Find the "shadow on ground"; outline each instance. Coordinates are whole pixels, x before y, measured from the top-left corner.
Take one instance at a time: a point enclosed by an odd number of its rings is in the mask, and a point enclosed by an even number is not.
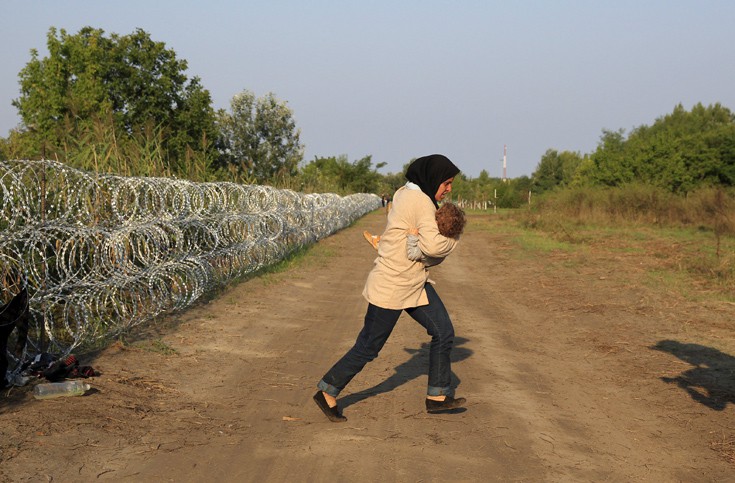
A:
[[[430,343],[423,343],[419,349],[407,348],[403,349],[412,357],[395,367],[395,372],[384,381],[370,388],[351,394],[339,399],[339,405],[342,409],[373,396],[391,391],[404,384],[418,377],[426,376],[428,372],[429,349]],[[467,359],[474,351],[461,346],[467,343],[468,339],[461,337],[455,337],[451,357],[452,364]],[[452,371],[452,388],[456,388],[460,383],[460,379]]]
[[[667,383],[676,384],[681,388],[688,392],[692,399],[714,410],[721,411],[725,409],[728,403],[735,404],[735,357],[714,348],[693,343],[684,343],[672,340],[662,340],[651,348],[658,351],[667,352],[694,366],[675,377],[662,377],[661,379]]]

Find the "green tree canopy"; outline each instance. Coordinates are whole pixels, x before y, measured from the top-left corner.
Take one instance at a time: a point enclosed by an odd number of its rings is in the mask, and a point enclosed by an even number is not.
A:
[[[303,157],[303,146],[300,141],[300,130],[297,129],[293,113],[286,103],[277,99],[272,92],[258,99],[252,92],[246,90],[233,97],[230,104],[231,112],[219,112],[219,118],[223,156],[220,161],[223,167],[236,169],[240,175],[258,182],[269,181],[278,176],[290,176],[296,174],[298,165]]]
[[[201,87],[198,77],[188,79],[185,74],[187,62],[176,58],[176,54],[162,42],[153,41],[145,31],[138,29],[130,35],[105,35],[104,30],[85,27],[72,36],[64,30],[50,29],[47,37],[48,57],[40,59],[37,51],[31,50],[31,60],[20,72],[21,97],[13,101],[22,119],[22,129],[41,153],[60,153],[70,140],[82,139],[98,122],[114,126],[116,137],[146,135],[154,130],[164,135],[160,137],[165,157],[175,160],[212,148],[212,142],[216,137],[216,125],[209,92]]]
[[[706,107],[699,103],[688,112],[680,105],[676,106],[671,114],[660,117],[650,126],[641,126],[632,130],[627,139],[622,131],[604,131],[599,145],[591,157],[593,164],[585,164],[577,175],[578,181],[595,185],[618,186],[635,181],[660,187],[672,192],[685,193],[698,187],[716,185],[735,186],[735,115],[728,109],[717,103]]]
[[[558,152],[557,150],[549,149],[542,157],[535,171],[532,176],[533,189],[539,193],[561,187],[569,186],[572,182],[576,173],[584,158],[579,153],[567,151]]]
[[[369,155],[350,163],[346,155],[328,157],[317,157],[302,167],[300,171],[303,182],[307,185],[313,187],[317,186],[327,190],[343,193],[376,193],[387,188],[383,185],[384,177],[376,170],[384,166],[383,162],[372,168],[372,156]],[[392,190],[387,194],[392,195]]]

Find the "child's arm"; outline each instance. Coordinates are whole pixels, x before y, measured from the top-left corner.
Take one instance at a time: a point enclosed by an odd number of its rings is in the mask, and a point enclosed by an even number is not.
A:
[[[419,238],[418,237],[418,230],[414,228],[409,230],[407,236],[407,255],[409,260],[420,261],[424,255],[419,248],[418,245]]]
[[[419,248],[425,255],[438,258],[443,258],[449,255],[456,246],[457,240],[443,236],[439,231],[435,216],[435,212],[424,211],[420,212],[417,217],[416,223],[419,233]]]
[[[439,264],[445,259],[442,257],[428,257],[419,249],[418,244],[419,239],[418,234],[418,229],[409,229],[407,236],[407,254],[409,259],[415,261],[420,261],[424,263],[426,267],[434,266]]]
[[[418,247],[418,235],[410,234],[407,235],[407,253],[410,260],[423,262],[426,267],[436,266],[444,260],[444,257],[430,257],[425,255]]]

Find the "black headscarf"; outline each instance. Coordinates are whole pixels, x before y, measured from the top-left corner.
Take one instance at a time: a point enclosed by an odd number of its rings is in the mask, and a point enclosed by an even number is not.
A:
[[[438,209],[438,204],[435,197],[440,185],[447,180],[457,175],[460,171],[447,157],[439,154],[430,155],[418,158],[411,163],[408,168],[405,176],[407,180],[419,186],[422,192],[428,196]]]

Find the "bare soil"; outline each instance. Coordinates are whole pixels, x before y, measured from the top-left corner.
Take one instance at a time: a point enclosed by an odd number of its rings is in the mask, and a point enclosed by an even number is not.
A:
[[[424,412],[428,335],[405,313],[379,358],[358,375],[339,400],[348,422],[330,423],[312,401],[317,380],[354,342],[367,306],[360,292],[375,255],[362,236],[362,230],[382,231],[384,214],[377,211],[317,245],[296,267],[238,284],[211,301],[161,321],[95,355],[80,357],[82,364],[94,365],[103,375],[89,380],[94,389],[82,397],[35,401],[29,386],[4,390],[0,396],[0,481],[449,481],[647,481],[718,482],[735,481],[735,305],[727,302],[696,302],[657,283],[650,274],[670,261],[664,257],[625,248],[624,239],[572,251],[524,252],[502,228],[500,219],[474,215],[457,251],[431,273],[458,333],[452,360],[457,394],[468,398],[466,411],[432,416]]]

